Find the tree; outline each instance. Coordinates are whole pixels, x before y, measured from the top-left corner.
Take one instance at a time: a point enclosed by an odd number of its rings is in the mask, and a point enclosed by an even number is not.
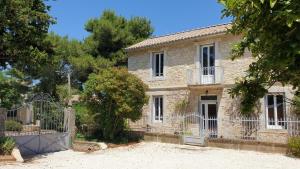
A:
[[[299,116],[300,114],[300,97],[296,95],[295,97],[294,95],[293,102],[295,104],[292,105],[291,110],[293,113]]]
[[[82,84],[85,83],[90,73],[97,73],[101,70],[122,62],[123,63],[126,59],[124,49],[126,46],[150,36],[152,29],[150,26],[150,22],[144,18],[139,17],[135,17],[127,21],[124,17],[117,16],[111,11],[105,11],[100,19],[92,19],[86,24],[86,29],[91,32],[91,35],[83,42],[66,37],[62,37],[53,33],[49,33],[43,42],[46,44],[48,49],[45,57],[41,57],[44,64],[38,63],[37,64],[38,69],[34,70],[35,74],[31,73],[31,78],[39,81],[35,88],[35,92],[46,92],[58,98],[66,94],[64,93],[60,93],[67,82],[67,72],[71,71],[72,88],[73,87],[82,91]]]
[[[95,57],[95,58],[100,57],[107,59],[111,61],[117,65],[124,65],[128,62],[125,53],[124,48],[128,46],[138,42],[151,36],[153,32],[153,28],[151,26],[150,21],[145,18],[141,17],[134,17],[128,20],[121,16],[117,16],[113,11],[105,10],[100,18],[90,19],[87,23],[85,27],[86,30],[92,34],[88,37],[87,37],[85,41],[87,48],[88,53]]]
[[[86,52],[85,48],[85,44],[79,41],[74,39],[70,39],[66,36],[62,37],[52,32],[51,31],[45,40],[51,45],[52,52],[48,54],[47,64],[41,66],[40,70],[34,78],[39,79],[40,82],[37,84],[36,91],[40,91],[45,92],[57,97],[61,98],[65,98],[66,94],[65,92],[67,81],[67,74],[71,71],[71,83],[73,88],[72,91],[77,91],[74,89],[82,90],[82,85],[87,79],[90,73],[96,73],[100,70],[108,67],[112,65],[108,60],[101,58],[95,58]]]
[[[233,97],[241,96],[241,111],[245,114],[251,113],[258,99],[263,97],[267,92],[269,87],[278,82],[284,85],[292,85],[297,90],[296,94],[299,94],[300,90],[300,5],[299,0],[219,0],[225,7],[223,13],[225,17],[232,17],[233,19],[232,27],[229,32],[238,35],[242,35],[242,40],[232,48],[232,59],[241,57],[246,49],[250,51],[255,60],[249,67],[246,77],[243,78],[237,81],[235,87],[232,88],[230,92]]]
[[[44,41],[47,36],[49,25],[55,22],[52,17],[48,15],[48,12],[50,7],[46,5],[43,0],[1,0],[0,3],[0,66],[7,67],[5,66],[9,65],[25,73],[34,74],[36,73],[41,65],[44,64],[48,56],[49,44]]]
[[[58,89],[59,87],[61,90],[61,85],[67,84],[67,74],[72,68],[72,64],[71,62],[72,58],[80,57],[85,55],[81,42],[76,40],[71,40],[67,37],[62,37],[51,32],[45,40],[49,43],[52,50],[48,55],[47,64],[41,65],[40,70],[36,75],[35,78],[39,80],[35,90],[39,92],[44,92],[48,93],[53,96],[59,96]],[[78,86],[77,81],[73,77],[73,86]],[[77,75],[75,71],[73,75]]]
[[[138,78],[132,74],[128,73],[127,69],[123,68],[109,68],[101,71],[97,74],[91,74],[88,80],[85,85],[84,98],[95,122],[102,133],[102,138],[109,140],[113,140],[121,136],[124,131],[125,127],[125,121],[128,119],[135,121],[141,117],[142,113],[142,109],[145,103],[149,100],[145,93],[148,87]]]
[[[0,72],[0,108],[5,108],[9,109],[13,107],[12,106],[20,104],[22,101],[21,93],[22,94],[24,94],[27,89],[26,85],[25,85],[21,82],[25,82],[22,80],[23,74],[14,69],[11,70],[5,72],[1,71]]]

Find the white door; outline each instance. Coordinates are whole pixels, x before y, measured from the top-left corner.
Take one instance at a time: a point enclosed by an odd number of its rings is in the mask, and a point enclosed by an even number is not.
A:
[[[200,73],[201,83],[204,84],[211,84],[215,83],[215,49],[214,45],[206,45],[201,47],[201,66]]]
[[[217,121],[217,101],[211,100],[201,100],[200,105],[200,110],[201,114],[204,118],[204,128],[206,131],[209,137],[217,137],[217,130],[218,126]]]

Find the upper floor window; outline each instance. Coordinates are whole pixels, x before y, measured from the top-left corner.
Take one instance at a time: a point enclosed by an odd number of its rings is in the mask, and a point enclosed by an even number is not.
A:
[[[201,64],[202,68],[207,68],[214,67],[215,65],[215,49],[214,45],[204,45],[206,46],[201,46]]]
[[[157,53],[153,53],[152,58],[152,64],[153,76],[156,77],[160,77],[164,76],[164,52],[159,52]]]
[[[268,128],[281,129],[284,127],[285,110],[284,105],[284,95],[282,94],[268,94],[266,97],[266,112],[267,124]]]

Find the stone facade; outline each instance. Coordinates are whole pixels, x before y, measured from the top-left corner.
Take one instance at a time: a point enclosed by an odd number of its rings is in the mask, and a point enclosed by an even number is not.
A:
[[[159,123],[153,122],[153,100],[152,96],[163,96],[164,102],[164,117],[173,115],[175,111],[175,105],[179,102],[185,99],[189,99],[188,111],[193,112],[199,112],[199,97],[203,95],[217,95],[217,106],[218,118],[229,119],[239,115],[239,103],[238,99],[232,99],[228,93],[228,89],[233,86],[236,79],[244,76],[249,66],[253,61],[250,52],[245,52],[244,56],[233,61],[229,58],[232,45],[239,41],[239,37],[231,35],[219,35],[217,36],[208,36],[204,38],[176,42],[165,45],[132,51],[128,52],[128,69],[130,73],[134,74],[144,81],[150,87],[147,93],[150,97],[148,104],[144,106],[143,115],[148,117],[146,121],[150,125],[158,132],[166,132],[170,134],[175,133],[167,119]],[[208,44],[214,44],[215,48],[215,66],[223,68],[223,80],[221,84],[213,85],[188,85],[188,69],[199,69],[199,47]],[[152,68],[151,57],[153,52],[164,52],[164,77],[156,78],[152,76]],[[232,138],[239,133],[239,128],[232,126],[226,120],[218,122],[218,136],[224,138]],[[290,99],[294,96],[291,87],[284,87],[277,84],[270,88],[270,92],[280,92]],[[267,130],[258,134],[261,141],[266,141],[274,136],[276,138],[276,132],[272,132],[272,137],[268,137],[270,132]],[[265,117],[265,100],[262,98],[260,102],[261,106],[258,111],[261,117]],[[286,136],[276,142],[286,142]],[[289,112],[289,105],[286,103],[286,112]],[[277,132],[277,135],[283,136],[282,132]]]

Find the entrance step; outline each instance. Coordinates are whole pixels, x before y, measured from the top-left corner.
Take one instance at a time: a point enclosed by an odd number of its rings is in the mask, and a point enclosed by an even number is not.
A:
[[[193,145],[205,146],[204,145],[204,139],[200,137],[192,136],[183,136],[183,140],[184,144]]]

